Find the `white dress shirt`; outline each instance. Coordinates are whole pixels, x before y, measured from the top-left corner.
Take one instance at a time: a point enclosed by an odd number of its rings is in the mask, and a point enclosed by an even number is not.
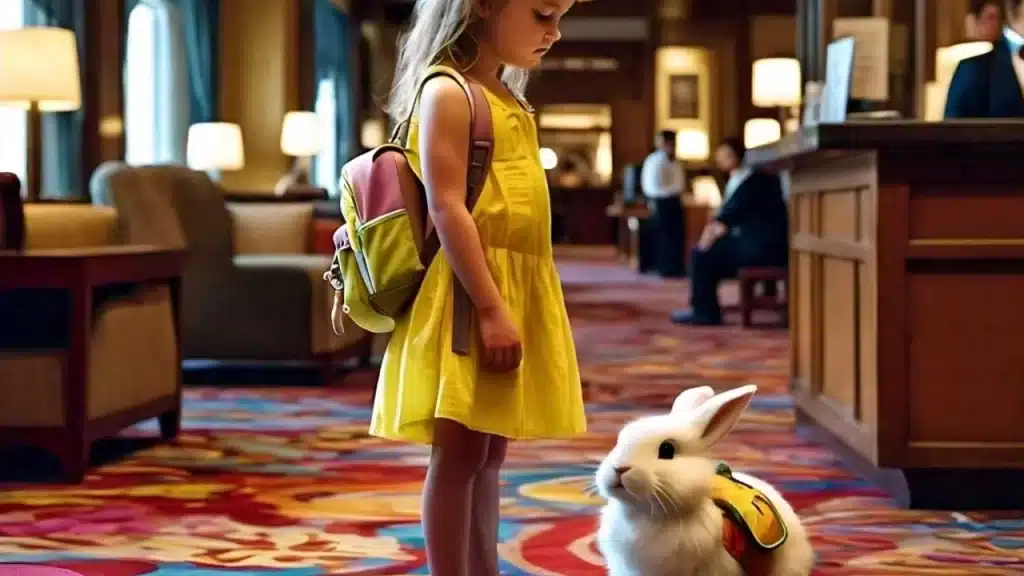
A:
[[[744,167],[732,171],[722,194],[722,203],[723,207],[738,188],[752,173],[751,169]]]
[[[1009,28],[1004,28],[1004,37],[1011,53],[1010,56],[1017,78],[1023,93],[1024,91],[1024,58],[1022,58],[1020,52],[1023,45],[1024,47],[1024,39],[1013,30]]]
[[[641,185],[644,195],[649,198],[664,198],[679,197],[683,192],[685,185],[685,174],[680,163],[666,154],[664,150],[660,149],[648,155],[643,164],[641,174]]]

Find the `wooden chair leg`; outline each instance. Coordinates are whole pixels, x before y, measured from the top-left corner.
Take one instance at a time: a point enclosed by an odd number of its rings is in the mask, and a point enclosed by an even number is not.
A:
[[[326,355],[320,359],[320,378],[322,386],[329,386],[333,385],[335,377],[337,373],[337,367],[334,355]]]
[[[69,482],[77,484],[83,482],[88,470],[91,445],[82,438],[72,438],[59,450],[58,455],[62,476]]]
[[[740,302],[741,324],[744,327],[750,327],[752,324],[752,309],[754,294],[754,283],[746,279],[740,279]]]
[[[177,408],[168,412],[166,412],[158,416],[158,421],[161,438],[165,441],[169,441],[174,439],[180,434],[181,426],[181,409]]]

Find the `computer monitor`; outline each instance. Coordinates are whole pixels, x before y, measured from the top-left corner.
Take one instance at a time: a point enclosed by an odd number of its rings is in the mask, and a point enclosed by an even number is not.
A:
[[[842,123],[846,121],[850,97],[851,85],[853,77],[855,49],[855,39],[851,36],[845,36],[834,40],[828,44],[826,54],[826,68],[825,81],[821,96],[819,111],[818,123],[825,124]]]

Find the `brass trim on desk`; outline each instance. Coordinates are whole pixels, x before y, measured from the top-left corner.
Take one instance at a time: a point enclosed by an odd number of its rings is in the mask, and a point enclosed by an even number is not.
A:
[[[951,246],[989,247],[996,246],[1024,246],[1024,238],[920,238],[910,240],[910,245],[917,247],[936,247],[940,246],[944,247]]]

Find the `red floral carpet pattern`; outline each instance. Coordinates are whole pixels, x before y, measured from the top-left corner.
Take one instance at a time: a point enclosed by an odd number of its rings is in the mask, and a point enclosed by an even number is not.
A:
[[[369,392],[332,389],[191,389],[187,394],[185,431],[177,442],[146,449],[95,470],[81,486],[22,484],[0,489],[0,576],[163,576],[272,575],[281,576],[427,574],[418,523],[419,495],[427,453],[419,448],[368,438]],[[605,260],[576,258],[563,263],[563,276],[590,400],[590,434],[574,442],[535,442],[514,444],[503,478],[502,573],[513,575],[587,575],[604,573],[592,539],[599,502],[584,490],[597,462],[610,448],[623,421],[666,408],[681,388],[706,383],[722,388],[752,381],[761,387],[753,407],[717,452],[734,467],[757,474],[778,485],[803,516],[812,533],[819,558],[818,575],[1018,574],[1024,572],[1024,520],[1019,516],[898,511],[879,490],[844,470],[833,454],[794,435],[791,401],[784,393],[788,351],[785,332],[674,327],[666,322],[667,311],[684,300],[685,286],[638,278]],[[153,434],[155,427],[149,422],[131,433]]]

